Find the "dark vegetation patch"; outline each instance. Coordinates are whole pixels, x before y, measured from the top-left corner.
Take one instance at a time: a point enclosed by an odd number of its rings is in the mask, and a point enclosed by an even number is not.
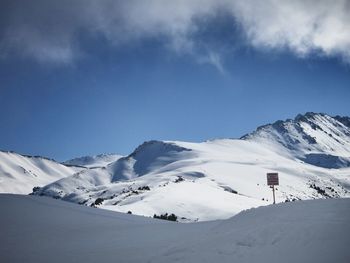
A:
[[[98,197],[100,198],[97,198],[93,204],[90,206],[97,206],[102,204],[104,200],[105,199]]]
[[[141,191],[150,191],[150,187],[148,186],[141,186],[143,187],[138,187],[138,190]]]
[[[158,215],[154,214],[153,218],[166,220],[170,221],[174,221],[176,222],[178,217],[174,214],[173,213],[169,215],[167,214],[169,213],[165,213],[165,214]]]
[[[173,182],[177,183],[181,182],[185,180],[182,176],[177,176],[177,179]]]
[[[317,191],[317,193],[327,198],[331,198],[333,197],[328,194],[328,192],[327,194],[325,190],[314,184],[311,184],[310,187],[311,188]]]
[[[287,202],[292,202],[300,200],[294,197],[291,198],[288,198],[284,201]]]
[[[35,194],[37,192],[42,188],[38,186],[34,186],[36,187],[33,187],[32,192],[31,194]]]

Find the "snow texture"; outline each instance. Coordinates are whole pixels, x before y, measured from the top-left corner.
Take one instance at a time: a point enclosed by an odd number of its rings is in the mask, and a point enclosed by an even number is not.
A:
[[[34,186],[41,186],[32,194],[48,196],[88,206],[92,206],[126,213],[130,211],[134,214],[149,216],[174,213],[180,222],[193,222],[228,218],[245,209],[271,204],[272,200],[272,191],[266,184],[266,172],[279,172],[280,185],[276,189],[276,202],[294,201],[304,199],[350,197],[350,119],[346,117],[332,117],[325,114],[307,113],[292,120],[280,121],[260,127],[254,132],[239,139],[224,139],[195,143],[175,141],[149,141],[141,145],[132,153],[125,157],[114,155],[103,155],[77,158],[67,162],[69,167],[41,157],[28,157],[6,152],[0,152],[0,192],[29,193]]]
[[[27,194],[31,193],[34,187],[40,187],[48,184],[60,179],[74,174],[82,169],[78,167],[68,167],[45,157],[37,156],[25,156],[12,152],[0,151],[0,192],[5,193],[10,193]]]
[[[202,223],[183,224],[81,206],[44,197],[0,194],[1,215],[0,220],[0,257],[2,262],[20,263],[25,262],[66,262],[93,262],[147,262],[151,263],[162,262],[204,262],[275,263],[308,263],[312,262],[323,263],[329,262],[346,263],[350,262],[350,251],[348,247],[350,240],[350,199],[335,199],[300,201],[267,206],[244,211],[229,219]]]
[[[103,168],[84,170],[74,175],[57,181],[42,188],[35,194],[48,196],[82,204],[122,212],[130,211],[135,214],[149,216],[175,213],[181,222],[193,222],[228,218],[245,209],[271,204],[272,200],[272,191],[266,184],[266,172],[279,172],[280,185],[276,189],[276,198],[277,202],[322,198],[350,197],[350,130],[346,117],[331,117],[325,114],[307,113],[303,115],[298,115],[294,120],[280,121],[259,128],[254,132],[239,139],[224,139],[195,143],[175,141],[150,141],[140,145],[131,155],[119,159]]]
[[[98,154],[100,155],[78,157],[64,162],[63,163],[64,165],[73,166],[80,166],[88,168],[91,168],[104,167],[111,163],[116,161],[122,157],[121,155],[115,154]]]

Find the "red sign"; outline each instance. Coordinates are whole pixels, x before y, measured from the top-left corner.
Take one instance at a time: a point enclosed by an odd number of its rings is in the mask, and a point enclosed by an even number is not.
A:
[[[267,173],[267,185],[279,185],[279,182],[278,173]]]

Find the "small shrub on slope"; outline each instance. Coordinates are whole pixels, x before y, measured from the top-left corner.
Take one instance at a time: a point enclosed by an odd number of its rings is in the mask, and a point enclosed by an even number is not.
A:
[[[169,213],[164,213],[166,214],[159,215],[159,216],[155,214],[154,214],[153,218],[161,219],[166,220],[173,221],[177,221],[177,219],[178,217],[174,214],[173,213],[169,215],[167,214]]]

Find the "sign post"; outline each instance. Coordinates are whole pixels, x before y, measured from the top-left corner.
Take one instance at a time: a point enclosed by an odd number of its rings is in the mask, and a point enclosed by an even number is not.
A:
[[[279,185],[279,180],[278,173],[267,173],[267,185],[272,186],[273,194],[273,204],[275,204],[275,190],[274,186],[277,185]]]

